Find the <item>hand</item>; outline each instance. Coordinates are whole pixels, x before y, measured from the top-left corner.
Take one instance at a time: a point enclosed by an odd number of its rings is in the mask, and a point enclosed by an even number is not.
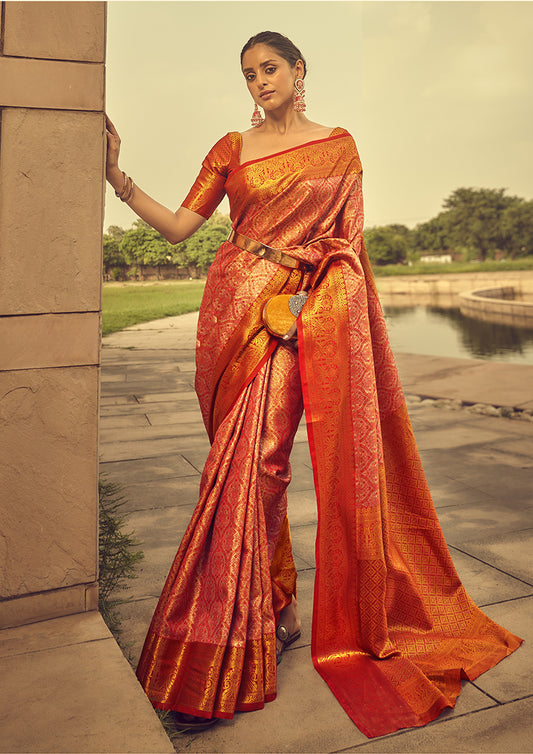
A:
[[[296,337],[297,339],[297,320],[296,318],[293,324],[288,331],[283,337],[283,340],[290,340],[295,338]]]
[[[117,130],[106,114],[106,129],[107,147],[106,170],[106,178],[116,190],[121,189],[123,184],[123,177],[118,165],[118,160],[121,142]]]

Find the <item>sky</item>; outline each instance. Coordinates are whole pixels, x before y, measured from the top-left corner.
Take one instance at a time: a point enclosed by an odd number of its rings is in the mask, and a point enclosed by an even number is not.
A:
[[[292,39],[307,59],[306,96],[308,118],[325,125],[347,127],[356,141],[364,171],[365,227],[397,223],[412,227],[435,216],[450,193],[459,187],[505,188],[509,194],[533,199],[533,1],[451,0],[296,0],[193,0],[112,0],[108,1],[106,108],[122,139],[120,166],[150,195],[173,210],[181,205],[209,149],[224,133],[249,129],[253,105],[240,69],[239,52],[250,36],[265,30],[279,31]],[[113,224],[129,228],[137,216],[116,198],[108,185],[104,229]],[[219,209],[227,214],[229,207],[225,199]]]

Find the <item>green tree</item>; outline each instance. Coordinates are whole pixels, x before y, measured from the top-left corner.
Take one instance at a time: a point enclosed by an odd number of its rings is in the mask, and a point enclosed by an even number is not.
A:
[[[449,213],[445,212],[441,212],[435,217],[424,223],[418,225],[412,233],[412,239],[413,249],[419,252],[440,252],[450,248],[450,224]]]
[[[217,249],[227,237],[231,228],[231,219],[227,216],[216,211],[201,227],[198,231],[189,238],[174,245],[170,244],[162,235],[141,219],[137,219],[129,230],[125,231],[117,226],[110,226],[104,240],[107,258],[111,260],[108,265],[123,264],[142,267],[148,265],[157,267],[160,275],[160,266],[171,265],[186,271],[193,277],[206,273],[214,258]]]
[[[502,233],[504,241],[504,248],[507,254],[514,258],[533,255],[533,201],[527,201],[519,199],[515,202],[506,208],[502,217]]]
[[[120,249],[120,244],[118,240],[110,235],[104,234],[103,237],[103,260],[104,268],[108,269],[108,268],[125,265],[126,263],[124,256]]]
[[[221,244],[227,237],[231,228],[231,221],[229,217],[216,211],[201,227],[194,235],[177,246],[181,246],[180,252],[185,260],[190,274],[194,276],[206,273],[213,261],[217,250]]]
[[[399,263],[406,260],[409,248],[408,242],[410,231],[406,226],[395,224],[390,225],[373,227],[365,230],[364,235],[370,261],[378,266]]]
[[[449,242],[450,247],[466,246],[475,249],[481,259],[485,260],[488,256],[493,255],[496,250],[504,248],[505,240],[502,225],[504,211],[518,201],[517,197],[511,197],[505,196],[505,189],[486,189],[458,188],[444,202],[443,206],[447,213],[449,225]]]
[[[125,233],[120,243],[120,250],[128,264],[133,265],[145,266],[148,265],[157,267],[159,272],[160,266],[167,264],[172,261],[172,247],[161,234],[139,218],[133,223],[133,227]]]
[[[126,232],[122,227],[115,225],[110,225],[107,230],[107,235],[113,238],[118,240],[119,244],[123,237]]]

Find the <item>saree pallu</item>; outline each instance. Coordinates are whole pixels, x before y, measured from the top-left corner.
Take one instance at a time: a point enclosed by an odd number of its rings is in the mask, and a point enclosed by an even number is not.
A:
[[[278,267],[224,242],[208,277],[199,320],[196,387],[212,446],[202,478],[200,500],[171,569],[150,628],[137,673],[154,706],[205,716],[231,717],[235,710],[257,709],[276,695],[275,624],[283,598],[291,592],[290,576],[278,595],[269,568],[287,542],[285,488],[290,476],[288,456],[304,402],[318,504],[317,559],[312,632],[312,661],[354,723],[369,737],[424,724],[455,703],[462,678],[473,679],[520,646],[521,640],[487,618],[467,595],[452,564],[424,476],[389,343],[362,236],[361,165],[352,139],[344,129],[335,129],[329,137],[240,166],[240,135],[228,134],[210,152],[184,205],[208,217],[225,191],[229,195],[233,224],[240,232],[316,265],[312,276]],[[260,311],[269,296],[305,288],[311,291],[298,322],[298,355],[264,331]]]

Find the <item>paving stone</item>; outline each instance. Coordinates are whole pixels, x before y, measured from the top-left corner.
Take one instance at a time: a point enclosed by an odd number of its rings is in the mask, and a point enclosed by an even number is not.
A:
[[[126,502],[122,509],[125,513],[144,510],[149,511],[165,508],[196,505],[198,500],[200,480],[200,474],[196,473],[188,464],[189,471],[193,473],[189,476],[183,476],[147,481],[143,483],[128,483],[127,478],[123,486],[123,492]]]
[[[533,737],[533,697],[502,705],[493,705],[487,704],[487,708],[448,720],[442,725],[431,725],[402,732],[395,735],[377,739],[360,746],[345,748],[343,752],[372,752],[402,754],[453,754],[502,754],[502,752],[530,754]]]
[[[489,671],[478,677],[475,682],[476,686],[501,702],[507,702],[523,697],[533,695],[533,677],[531,670],[533,663],[533,596],[502,602],[484,608],[484,612],[493,620],[525,640],[518,650]]]
[[[316,496],[314,488],[306,490],[298,491],[292,490],[292,483],[288,489],[288,515],[291,528],[303,524],[317,524],[317,509]]]
[[[311,567],[315,567],[315,556],[316,524],[307,524],[303,525],[291,526],[291,536],[293,552],[305,561]]]
[[[440,470],[434,474],[429,464],[424,464],[424,469],[431,493],[434,504],[440,518],[442,508],[450,508],[458,506],[483,504],[488,498],[486,493],[472,487],[468,487],[464,484],[443,475]]]
[[[199,407],[193,411],[192,409],[177,411],[172,406],[172,410],[165,412],[153,412],[148,408],[146,414],[151,425],[155,427],[178,427],[186,423],[189,426],[195,422],[199,424],[201,429],[205,432],[201,413]],[[199,430],[196,427],[196,432]]]
[[[149,457],[153,458],[169,455],[173,453],[180,453],[197,448],[204,448],[206,444],[209,445],[207,438],[203,433],[197,434],[188,434],[184,428],[181,437],[174,435],[162,438],[154,437],[150,438],[146,437],[134,441],[120,440],[117,431],[104,431],[100,449],[103,461],[123,461],[137,458],[142,459]],[[199,430],[196,426],[195,432]]]
[[[162,361],[166,361],[173,363],[183,358],[187,359],[191,358],[191,348],[185,348],[165,349],[162,354],[162,349],[156,348],[151,349],[147,348],[143,349],[127,349],[120,347],[111,347],[109,344],[110,336],[106,336],[103,340],[101,356],[102,362],[107,368],[107,365],[118,365],[141,364],[151,365]]]
[[[455,480],[469,489],[476,489],[486,495],[488,499],[504,501],[506,505],[513,501],[517,504],[529,503],[533,496],[531,490],[531,470],[513,467],[488,461],[484,463],[480,463],[480,452],[476,448],[473,460],[470,459],[470,449],[463,449],[460,454],[452,448],[444,450],[426,449],[422,454],[424,467],[445,469],[449,478]]]
[[[147,402],[146,398],[150,399],[151,395],[164,396],[164,400],[171,400],[173,394],[185,391],[194,391],[194,382],[185,375],[182,375],[171,380],[159,378],[155,379],[147,378],[142,380],[140,379],[123,382],[111,382],[106,385],[106,395],[111,396],[118,395],[126,391],[130,394],[135,395],[139,402]]]
[[[111,395],[107,394],[100,397],[100,407],[105,406],[126,406],[130,404],[134,405],[139,403],[136,396],[130,393],[117,393],[119,394]]]
[[[446,427],[425,431],[417,437],[417,443],[420,451],[424,451],[428,449],[448,449],[452,448],[457,452],[461,452],[461,446],[470,446],[476,444],[493,442],[498,440],[500,436],[497,432],[488,430],[481,427],[475,427],[453,424]]]
[[[192,400],[192,398],[196,399],[193,386],[191,386],[189,382],[184,382],[184,389],[182,390],[167,392],[157,392],[151,393],[144,390],[137,396],[138,402],[142,404],[149,403],[149,404],[158,403],[168,403],[173,401],[183,399],[184,395],[190,395]]]
[[[477,605],[481,606],[501,601],[529,595],[533,593],[533,587],[508,574],[501,571],[486,562],[482,562],[466,553],[459,550],[452,546],[449,551],[459,576],[465,588]]]
[[[144,598],[149,596],[158,597],[161,591],[168,573],[194,509],[193,505],[154,510],[134,511],[128,517],[128,525],[135,534],[136,538],[142,541],[141,548],[145,553],[145,557],[137,569],[138,577],[131,582],[128,594],[135,598]]]
[[[528,436],[517,438],[500,438],[498,442],[495,446],[485,447],[477,449],[475,448],[470,449],[468,453],[470,462],[477,461],[481,464],[490,464],[494,463],[507,466],[511,468],[528,469],[533,468],[533,432],[530,432]]]
[[[12,637],[21,631],[20,650],[25,646],[26,651],[0,657],[0,709],[4,711],[0,727],[0,752],[29,752],[131,752],[133,740],[137,751],[172,752],[172,747],[129,665],[99,615],[100,629],[96,628],[93,615],[83,614],[16,629],[10,629],[5,632]],[[30,722],[22,720],[21,715],[5,714],[6,710],[23,710],[28,708],[28,689],[31,689]],[[18,640],[7,638],[12,644]]]
[[[158,598],[154,596],[145,598],[134,599],[118,607],[116,611],[120,620],[120,632],[119,643],[122,644],[122,651],[133,669],[136,669],[152,617],[158,602]]]
[[[464,543],[463,548],[465,552],[493,565],[505,572],[525,581],[531,586],[533,582],[533,562],[531,556],[533,544],[533,527],[525,530],[513,532],[495,536],[478,541],[471,541]]]
[[[288,488],[288,494],[295,493],[305,490],[314,489],[314,477],[312,468],[303,462],[293,462],[291,459],[292,480]]]
[[[458,547],[475,537],[489,537],[498,533],[511,532],[530,527],[533,513],[533,499],[531,505],[521,505],[507,506],[498,501],[489,498],[483,493],[474,494],[473,497],[463,494],[468,503],[438,508],[438,514],[447,542]]]
[[[201,474],[203,470],[210,448],[209,442],[206,435],[206,438],[203,444],[198,443],[195,447],[183,448],[181,452],[186,461]]]
[[[101,460],[100,469],[109,480],[125,485],[127,483],[142,483],[170,478],[178,476],[189,477],[197,472],[191,464],[179,453],[175,452],[158,456],[111,461]]]
[[[170,411],[189,411],[199,409],[196,395],[190,391],[186,393],[179,394],[179,398],[167,401],[152,402],[148,406],[145,402],[139,403],[135,397],[130,401],[117,404],[117,402],[100,406],[100,411],[101,425],[105,426],[106,419],[129,413],[134,414],[143,414],[166,413]]]
[[[111,635],[108,629],[97,612],[89,612],[82,616],[78,614],[72,615],[6,630],[0,631],[0,658],[13,657],[21,654],[59,648],[65,645],[65,637],[68,636],[68,644],[73,646],[77,644],[105,639],[109,639]]]
[[[531,693],[527,669],[531,667],[529,644],[472,683],[465,683],[455,710],[447,710],[431,725],[370,741],[353,725],[312,666],[310,655],[316,525],[316,505],[305,418],[296,433],[291,462],[293,478],[287,492],[295,563],[298,570],[298,600],[302,623],[302,638],[285,654],[279,670],[278,699],[260,711],[238,715],[197,736],[175,736],[176,751],[242,752],[371,750],[376,751],[522,751],[525,738],[514,729],[529,707],[515,708],[517,697]],[[143,326],[142,338],[136,340],[133,333],[115,338],[115,342],[143,345],[145,350],[105,349],[103,357],[112,368],[109,375],[134,377],[134,384],[114,379],[102,385],[102,431],[121,430],[117,422],[131,410],[133,416],[147,415],[152,422],[152,439],[138,427],[103,444],[104,470],[127,479],[131,527],[144,542],[146,556],[139,579],[132,583],[132,602],[119,608],[133,661],[137,659],[160,590],[196,502],[199,477],[210,447],[194,394],[193,356],[194,340],[183,319],[174,317],[188,348],[168,348],[178,333],[163,334],[168,323],[153,323]],[[520,571],[528,557],[526,530],[530,527],[533,424],[437,407],[419,401],[411,415],[425,468],[454,561],[469,593],[495,620],[529,639],[532,588],[521,580]],[[431,374],[452,391],[458,366],[435,359],[429,366]],[[401,357],[404,371],[412,364],[411,392],[417,393],[417,369],[425,380],[428,362]],[[508,368],[505,378],[507,391],[516,372]],[[483,391],[489,398],[490,380],[484,378]],[[158,375],[142,379],[155,364]],[[458,371],[460,381],[474,364]]]
[[[102,445],[119,443],[124,442],[132,443],[136,441],[141,441],[145,443],[149,441],[182,437],[204,436],[205,432],[203,425],[193,419],[189,416],[182,422],[170,424],[166,424],[162,422],[153,425],[147,421],[141,426],[135,420],[135,426],[129,427],[127,432],[124,432],[122,427],[117,427],[103,426],[100,431],[100,438]],[[109,426],[109,421],[105,423]]]
[[[101,440],[103,432],[107,430],[111,432],[114,430],[118,430],[134,428],[146,428],[151,426],[151,423],[145,413],[137,412],[133,413],[116,414],[105,418],[105,421],[101,421],[100,426],[100,432]]]

